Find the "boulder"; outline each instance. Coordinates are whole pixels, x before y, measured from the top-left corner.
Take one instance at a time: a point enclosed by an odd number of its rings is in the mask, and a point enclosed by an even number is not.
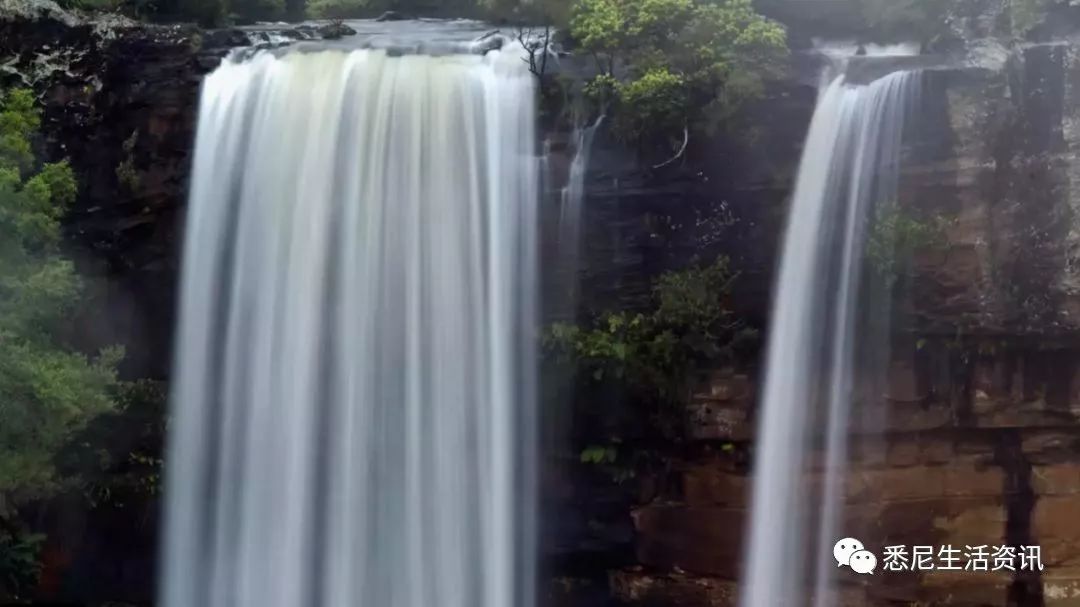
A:
[[[332,40],[339,39],[346,36],[354,35],[358,32],[341,21],[333,21],[317,27],[317,32],[323,39]]]
[[[390,11],[386,11],[374,20],[378,21],[376,22],[402,21],[411,19],[411,17],[397,11]]]

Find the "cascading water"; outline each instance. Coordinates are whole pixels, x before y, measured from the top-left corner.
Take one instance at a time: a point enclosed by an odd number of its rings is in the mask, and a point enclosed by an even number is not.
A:
[[[299,52],[226,63],[207,77],[203,88],[188,220],[169,461],[162,603],[166,607],[507,607],[533,604],[535,536],[535,359],[531,332],[536,322],[536,209],[538,185],[533,78],[514,47],[479,55],[393,56],[382,50]]]
[[[918,92],[919,72],[895,72],[864,85],[853,84],[842,74],[823,88],[811,123],[796,182],[780,264],[769,336],[765,385],[758,422],[749,541],[741,600],[743,607],[773,607],[780,605],[833,604],[830,579],[836,567],[830,548],[844,533],[837,527],[842,512],[850,407],[856,397],[857,351],[883,345],[856,339],[860,318],[889,311],[859,309],[867,224],[877,212],[896,202],[903,123]],[[824,455],[819,504],[807,499],[810,426],[817,427],[819,418],[824,427]],[[816,522],[816,532],[809,538],[805,528]]]
[[[606,117],[602,114],[590,126],[575,129],[576,150],[570,165],[567,184],[561,191],[558,225],[559,267],[564,279],[567,291],[562,300],[568,305],[567,316],[572,319],[577,298],[578,274],[580,257],[582,212],[585,196],[585,180],[594,139]]]

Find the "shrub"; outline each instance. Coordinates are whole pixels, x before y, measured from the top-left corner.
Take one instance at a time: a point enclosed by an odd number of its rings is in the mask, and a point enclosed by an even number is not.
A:
[[[365,11],[369,9],[369,4],[368,0],[313,0],[308,6],[308,14],[314,18],[333,19],[355,17],[362,15]]]
[[[757,98],[764,89],[764,79],[780,74],[787,52],[785,28],[755,12],[749,0],[578,0],[571,13],[570,33],[581,49],[595,58],[600,74],[586,89],[594,99],[610,92],[610,108],[616,115],[617,134],[629,142],[669,141],[681,139],[681,130],[714,130],[747,101]]]
[[[668,440],[679,440],[681,433],[679,406],[684,404],[689,387],[697,371],[735,363],[756,338],[756,333],[736,318],[729,306],[731,287],[736,278],[725,257],[712,263],[662,275],[655,284],[652,308],[643,312],[611,311],[603,313],[584,325],[557,323],[547,329],[544,343],[547,362],[571,377],[574,388],[571,398],[587,417],[594,415],[608,425],[600,431],[615,444],[647,435]]]
[[[36,172],[29,142],[40,121],[29,91],[12,91],[0,97],[0,420],[0,519],[5,517],[19,504],[30,499],[48,496],[59,489],[53,457],[68,438],[96,416],[114,407],[110,393],[116,382],[115,366],[123,355],[119,349],[109,349],[92,359],[65,344],[58,335],[80,295],[80,284],[70,260],[59,254],[60,218],[77,191],[73,172],[66,162],[42,165]]]

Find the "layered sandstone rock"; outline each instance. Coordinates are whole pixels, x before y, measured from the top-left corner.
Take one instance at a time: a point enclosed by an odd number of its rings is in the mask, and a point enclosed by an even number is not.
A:
[[[981,353],[972,346],[973,363],[939,373],[896,374],[888,392],[920,395],[917,399],[859,403],[861,411],[878,406],[885,416],[874,416],[885,424],[880,435],[868,426],[853,428],[851,465],[845,487],[845,512],[841,528],[879,553],[887,545],[969,546],[1040,545],[1044,570],[1038,573],[1001,571],[880,571],[871,578],[837,572],[848,605],[1074,605],[1080,596],[1080,416],[1080,391],[1074,378],[1076,365],[1074,351],[1002,350]],[[631,604],[674,605],[692,589],[688,605],[733,605],[731,589],[739,577],[751,479],[741,453],[746,444],[731,450],[724,441],[742,441],[753,411],[743,408],[746,425],[724,420],[705,433],[711,441],[673,468],[673,489],[634,511],[638,560],[644,568],[620,570],[613,578],[613,590]],[[742,379],[718,373],[707,394],[728,395]],[[806,476],[807,505],[815,504],[822,471],[813,463]],[[689,424],[700,424],[699,401],[687,407]],[[1042,372],[1047,360],[1059,361],[1061,375]]]
[[[872,578],[841,576],[845,605],[1080,605],[1080,381],[1077,364],[1080,353],[1080,156],[1080,49],[1065,33],[1076,30],[1075,14],[1064,12],[1043,26],[1035,40],[1013,41],[1005,30],[1007,3],[990,0],[958,2],[954,26],[963,45],[925,74],[919,115],[911,125],[900,204],[925,217],[940,215],[948,221],[943,244],[917,253],[915,266],[901,292],[895,349],[886,393],[856,402],[844,529],[870,546],[911,545],[1040,544],[1045,568],[1042,572],[880,572]],[[754,399],[727,396],[746,393],[742,379],[724,378],[689,398],[688,433],[710,447],[673,465],[676,489],[634,510],[639,568],[624,568],[613,578],[612,589],[631,605],[677,605],[684,596],[687,605],[732,605],[731,585],[737,582],[751,478],[741,457],[753,458]],[[789,155],[777,146],[772,176],[750,172],[728,197],[736,216],[754,223],[746,234],[776,231],[782,225],[755,204],[781,210],[790,185]],[[749,276],[764,281],[776,259],[743,252],[738,237],[728,243],[743,262],[764,264]],[[807,503],[812,503],[819,472],[807,472]]]

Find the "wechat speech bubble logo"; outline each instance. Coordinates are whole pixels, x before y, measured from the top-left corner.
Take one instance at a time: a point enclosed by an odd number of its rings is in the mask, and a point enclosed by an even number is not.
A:
[[[877,562],[876,556],[868,550],[860,550],[851,554],[849,564],[852,570],[860,574],[868,574],[873,575]]]
[[[859,551],[864,550],[864,546],[859,540],[852,538],[844,538],[835,543],[833,550],[833,555],[837,562],[837,567],[849,565],[850,558],[853,553]]]
[[[833,549],[833,555],[837,562],[837,567],[850,566],[853,571],[860,574],[872,574],[877,564],[876,556],[865,548],[862,542],[854,538],[843,538],[835,543]]]

